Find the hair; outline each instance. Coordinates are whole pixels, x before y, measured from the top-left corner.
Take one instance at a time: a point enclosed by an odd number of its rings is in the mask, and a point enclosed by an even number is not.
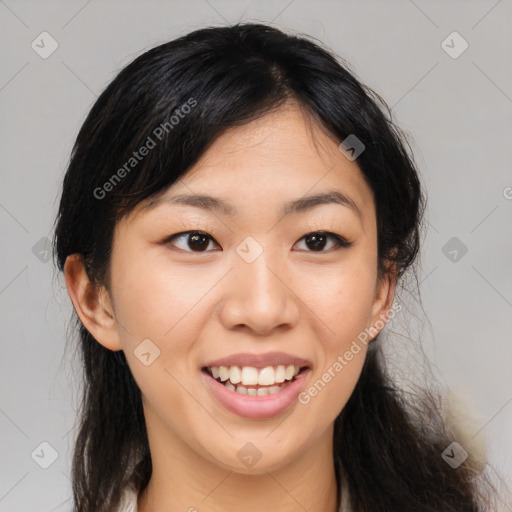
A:
[[[378,276],[383,276],[393,268],[399,281],[409,268],[412,272],[419,249],[426,201],[406,136],[393,122],[391,111],[381,97],[357,79],[343,60],[306,36],[291,35],[267,25],[250,23],[200,29],[144,52],[121,71],[96,100],[77,136],[64,179],[54,238],[54,259],[62,272],[67,255],[80,254],[92,285],[109,288],[109,266],[115,224],[140,203],[160,195],[182,177],[225,130],[251,122],[292,101],[339,142],[354,133],[365,147],[356,162],[374,195],[377,226]],[[440,455],[454,438],[435,397],[426,390],[409,402],[388,374],[377,335],[369,347],[362,372],[349,401],[335,420],[333,446],[338,486],[346,483],[352,511],[476,512],[489,509],[484,486],[471,455],[454,471]],[[152,465],[140,392],[122,352],[109,351],[94,339],[75,314],[84,374],[78,430],[72,458],[72,486],[75,512],[116,510],[126,484],[132,484],[142,493],[151,478]],[[134,151],[152,141],[155,147],[137,162],[132,161]]]

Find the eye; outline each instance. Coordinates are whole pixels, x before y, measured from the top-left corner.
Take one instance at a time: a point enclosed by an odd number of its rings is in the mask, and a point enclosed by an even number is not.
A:
[[[212,252],[207,250],[211,242],[218,243],[209,235],[203,231],[190,231],[171,235],[161,242],[165,244],[171,243],[180,249],[186,252]],[[299,242],[304,240],[306,245],[310,250],[306,252],[330,252],[324,248],[329,245],[329,239],[332,245],[327,249],[333,249],[346,248],[350,247],[353,243],[348,241],[344,238],[334,233],[322,231],[310,233],[301,238]]]
[[[321,231],[313,232],[306,235],[298,241],[304,240],[307,247],[312,250],[307,252],[330,252],[322,250],[328,245],[329,238],[332,242],[331,249],[333,246],[336,250],[343,247],[346,248],[350,247],[354,243],[348,241],[344,238],[336,234],[329,232]]]
[[[187,252],[209,252],[211,251],[206,251],[211,241],[216,243],[212,237],[203,231],[190,231],[188,232],[180,233],[170,236],[163,243],[172,243],[179,248]],[[179,245],[176,241],[180,241]]]

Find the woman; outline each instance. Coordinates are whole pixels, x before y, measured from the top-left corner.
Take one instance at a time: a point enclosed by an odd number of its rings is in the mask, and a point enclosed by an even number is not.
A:
[[[264,25],[246,24],[202,29],[148,51],[124,68],[97,100],[78,134],[64,182],[55,235],[55,255],[77,314],[85,378],[80,427],[73,458],[73,489],[76,511],[137,510],[141,512],[260,510],[453,512],[489,510],[481,463],[473,453],[458,452],[452,428],[444,421],[434,397],[426,393],[410,404],[387,376],[379,342],[380,331],[400,307],[393,304],[395,288],[418,255],[424,197],[413,161],[383,101],[318,44]],[[459,464],[448,464],[443,452],[449,447]]]

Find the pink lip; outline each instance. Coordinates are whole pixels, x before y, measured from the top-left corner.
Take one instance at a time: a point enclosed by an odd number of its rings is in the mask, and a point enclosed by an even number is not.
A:
[[[202,366],[210,367],[229,366],[249,366],[257,368],[262,368],[270,366],[285,365],[294,365],[302,367],[305,366],[311,367],[311,363],[304,359],[281,352],[270,352],[263,354],[242,353],[233,355],[209,362]]]
[[[309,369],[303,371],[289,384],[285,386],[282,390],[275,394],[263,396],[254,396],[244,395],[230,390],[216,380],[203,370],[201,373],[201,378],[206,386],[223,406],[231,412],[239,416],[251,419],[260,419],[271,418],[283,412],[291,406],[301,392],[305,385],[305,382],[311,370]]]

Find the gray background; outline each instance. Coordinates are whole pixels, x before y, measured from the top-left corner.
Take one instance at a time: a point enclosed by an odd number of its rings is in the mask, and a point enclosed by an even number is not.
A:
[[[200,27],[246,20],[273,22],[277,26],[315,36],[350,62],[357,76],[380,93],[392,107],[397,123],[411,134],[412,143],[429,199],[428,230],[423,248],[420,277],[423,308],[411,300],[411,316],[400,315],[392,324],[403,347],[394,349],[398,360],[420,339],[443,383],[466,394],[477,415],[472,438],[487,440],[490,458],[508,479],[512,474],[512,373],[512,281],[511,277],[512,137],[512,1],[311,1],[301,0],[265,1],[189,0],[185,2],[39,1],[6,0],[0,2],[0,54],[1,166],[0,217],[2,238],[0,288],[2,338],[0,418],[1,445],[0,470],[0,511],[64,511],[70,509],[69,463],[76,404],[76,378],[64,347],[71,308],[61,275],[56,277],[44,245],[44,237],[50,237],[62,179],[75,136],[96,97],[121,68],[146,49]],[[30,45],[45,30],[59,43],[56,51],[44,60]],[[455,30],[470,44],[465,52],[453,59],[462,48],[462,40],[452,37],[447,40],[451,57],[441,43]],[[48,442],[59,455],[47,470],[39,466],[52,461],[51,448],[40,443]],[[398,334],[403,323],[409,340]],[[51,46],[45,38],[45,52]]]

